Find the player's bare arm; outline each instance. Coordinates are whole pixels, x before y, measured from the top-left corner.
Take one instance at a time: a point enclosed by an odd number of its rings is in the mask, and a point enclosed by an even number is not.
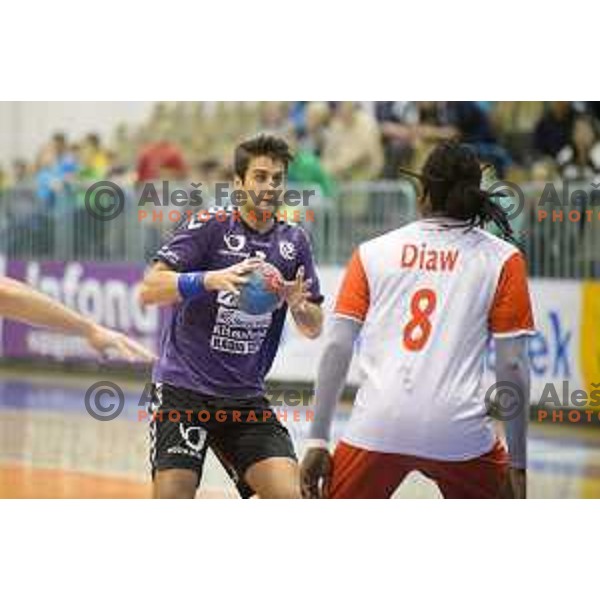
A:
[[[315,339],[321,335],[323,323],[323,312],[321,306],[309,301],[305,301],[298,307],[290,311],[298,328],[303,335],[310,339]]]
[[[142,305],[154,305],[163,306],[180,302],[183,298],[181,291],[182,277],[186,278],[188,284],[195,285],[207,291],[227,291],[239,296],[241,286],[248,281],[245,275],[261,265],[261,260],[257,258],[250,258],[224,269],[202,272],[181,274],[171,269],[168,265],[158,262],[149,269],[142,283],[140,291],[140,301]]]
[[[311,296],[310,290],[311,280],[304,280],[304,267],[300,265],[295,280],[284,283],[284,295],[295,323],[302,334],[306,337],[313,339],[319,337],[322,331],[323,321],[323,312],[321,306],[309,300]]]
[[[40,292],[14,279],[3,277],[0,281],[0,314],[4,317],[32,325],[50,328],[72,335],[78,335],[84,337],[91,346],[100,353],[113,353],[118,357],[130,361],[150,361],[155,358],[153,354],[141,345],[122,334],[99,325],[91,320]]]

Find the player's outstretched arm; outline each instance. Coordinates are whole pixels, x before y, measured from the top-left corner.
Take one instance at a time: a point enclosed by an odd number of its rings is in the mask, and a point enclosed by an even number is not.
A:
[[[496,338],[496,377],[498,382],[506,382],[518,393],[509,395],[508,402],[511,406],[503,405],[503,410],[510,414],[516,413],[515,417],[505,422],[505,428],[511,463],[508,486],[505,495],[514,498],[526,498],[527,434],[529,415],[530,387],[530,371],[527,335],[518,337]]]
[[[321,306],[309,301],[305,301],[301,306],[291,309],[291,313],[295,323],[302,334],[309,339],[315,339],[321,335],[323,324],[323,312]]]
[[[154,359],[154,355],[138,343],[119,333],[103,327],[44,294],[14,279],[3,277],[0,281],[0,314],[4,317],[36,326],[48,327],[69,334],[83,336],[93,348],[102,353],[112,350],[120,357],[129,360],[139,360],[150,361]]]
[[[178,290],[178,278],[179,274],[163,263],[157,262],[148,270],[140,286],[139,297],[140,302],[143,306],[152,305],[169,305],[182,300]]]
[[[362,323],[354,319],[336,315],[332,320],[331,327],[323,354],[319,366],[315,390],[315,415],[311,426],[307,443],[307,451],[301,464],[301,484],[303,496],[307,498],[327,498],[332,466],[328,447],[335,410],[344,388],[353,353],[354,343],[360,332]]]
[[[156,305],[161,306],[170,305],[191,297],[200,295],[204,293],[221,290],[230,292],[236,295],[240,293],[239,289],[247,280],[246,274],[258,267],[262,261],[257,258],[250,258],[223,270],[201,271],[179,273],[173,270],[166,264],[158,262],[149,269],[141,285],[139,298],[142,305]]]
[[[312,282],[311,279],[304,281],[304,267],[300,265],[296,278],[292,281],[285,282],[284,287],[284,295],[295,323],[302,334],[306,337],[313,339],[319,337],[322,331],[323,323],[323,312],[321,306],[309,300],[311,296],[310,287]]]

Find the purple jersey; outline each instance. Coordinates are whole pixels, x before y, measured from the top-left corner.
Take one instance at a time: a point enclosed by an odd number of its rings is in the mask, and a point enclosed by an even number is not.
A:
[[[272,313],[261,315],[251,315],[238,310],[236,297],[228,291],[206,293],[201,297],[189,299],[172,306],[161,339],[160,357],[155,366],[153,380],[192,390],[211,396],[233,398],[255,397],[264,394],[264,379],[271,367],[279,345],[287,311],[287,303]],[[238,212],[227,210],[227,218],[219,220],[213,215],[206,223],[193,219],[178,230],[172,239],[160,249],[155,258],[179,272],[222,270],[249,257],[260,257],[278,268],[286,280],[294,280],[299,266],[304,265],[306,279],[312,279],[310,300],[319,304],[323,301],[307,234],[301,227],[279,222],[266,233],[259,233],[244,223]]]

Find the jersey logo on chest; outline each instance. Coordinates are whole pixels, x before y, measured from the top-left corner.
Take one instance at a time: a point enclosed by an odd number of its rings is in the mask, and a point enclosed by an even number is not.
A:
[[[281,256],[286,260],[293,260],[296,255],[296,250],[295,246],[292,242],[284,241],[279,241],[279,248]]]
[[[230,251],[235,252],[239,252],[245,247],[246,243],[246,239],[244,235],[239,234],[235,234],[229,233],[224,236],[224,240],[225,244]]]

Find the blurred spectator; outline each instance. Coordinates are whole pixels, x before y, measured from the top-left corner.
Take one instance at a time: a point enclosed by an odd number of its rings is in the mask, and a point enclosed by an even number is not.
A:
[[[494,103],[491,114],[492,124],[499,141],[507,150],[515,162],[522,165],[529,165],[533,152],[533,132],[537,122],[541,119],[543,112],[543,101],[503,101]]]
[[[332,198],[335,193],[335,183],[333,179],[324,169],[318,156],[308,148],[299,145],[294,153],[294,159],[290,164],[288,168],[288,179],[290,184],[295,187],[307,190],[318,188],[317,191],[318,195],[325,198]]]
[[[481,108],[478,102],[470,101],[445,102],[444,110],[448,112],[446,119],[448,124],[454,126],[458,131],[461,141],[468,144],[474,145],[495,144],[496,140],[488,113]]]
[[[138,156],[137,169],[137,177],[139,182],[155,181],[163,179],[180,180],[185,178],[187,170],[182,151],[177,144],[171,141],[171,132],[169,124],[166,121],[156,126],[156,141],[150,143],[143,148]]]
[[[510,163],[510,157],[504,149],[497,144],[489,113],[483,110],[478,102],[472,101],[458,101],[454,102],[434,101],[421,101],[416,103],[417,107],[417,124],[414,135],[415,155],[414,162],[416,167],[420,168],[425,158],[434,146],[441,141],[449,139],[457,139],[472,146],[479,156],[482,162],[493,164],[499,177],[503,176],[505,170]]]
[[[533,183],[540,183],[544,184],[555,180],[557,175],[555,162],[547,158],[536,162],[531,168],[530,179]]]
[[[223,164],[217,159],[212,157],[194,163],[190,177],[192,182],[201,184],[200,191],[202,195],[203,206],[209,206],[215,203],[216,187],[217,184],[225,184],[229,185],[232,179],[225,171]]]
[[[587,101],[583,104],[585,104],[585,112],[592,114],[597,121],[600,121],[600,101]]]
[[[449,103],[442,101],[420,101],[416,103],[418,111],[417,114],[417,121],[418,127],[417,132],[418,138],[426,142],[437,142],[453,138],[457,136],[458,132],[454,125],[451,117],[455,116],[449,112],[448,107]]]
[[[570,143],[560,150],[556,158],[560,173],[563,179],[591,182],[600,174],[600,144],[598,140],[597,125],[590,115],[579,115],[574,120]]]
[[[221,163],[215,158],[208,158],[198,163],[195,170],[195,179],[203,184],[225,183],[227,181],[223,175],[223,169]]]
[[[454,138],[458,136],[458,131],[451,122],[449,113],[447,109],[447,102],[433,101],[420,101],[415,103],[416,107],[416,118],[414,138],[414,152],[412,164],[415,169],[420,170],[426,158],[435,145],[441,141]]]
[[[244,137],[252,135],[256,132],[258,124],[259,114],[259,110],[258,103],[254,102],[241,101],[239,109],[240,119],[240,126],[239,137]]]
[[[169,118],[171,121],[176,134],[180,134],[186,131],[188,119],[188,102],[178,101],[174,103],[169,112]]]
[[[114,179],[116,178],[121,180],[123,184],[128,183],[128,176],[130,172],[127,165],[121,162],[116,152],[109,150],[106,153],[107,164],[106,177],[108,179]]]
[[[260,109],[260,130],[277,135],[287,136],[291,129],[291,124],[288,120],[287,116],[286,105],[284,102],[275,101],[261,102]]]
[[[10,179],[10,194],[11,201],[16,212],[25,212],[34,206],[36,195],[36,187],[33,176],[28,167],[27,163],[21,159],[15,159],[12,165],[12,175]],[[20,206],[15,206],[16,203]]]
[[[495,168],[499,177],[503,179],[506,168],[512,163],[510,157],[504,148],[497,143],[489,113],[483,110],[478,102],[468,101],[447,102],[448,121],[457,129],[459,139],[464,143],[473,147],[482,162],[492,164]]]
[[[482,109],[479,102],[418,101],[420,102],[396,101],[392,102],[377,102],[375,108],[377,118],[380,124],[386,152],[386,164],[384,174],[385,178],[397,178],[398,168],[411,162],[418,169],[434,145],[444,140],[458,138],[474,146],[479,153],[491,154],[496,163],[496,153],[503,154],[495,148],[496,143],[488,113]]]
[[[416,127],[419,117],[418,107],[415,102],[401,101],[384,101],[375,103],[375,115],[380,127],[384,149],[384,160],[383,179],[396,179],[398,175],[398,168],[407,165],[412,161],[416,136]]]
[[[150,117],[148,120],[147,125],[150,130],[154,130],[159,127],[168,120],[169,113],[169,109],[168,102],[161,102],[163,101],[154,103]]]
[[[327,102],[310,102],[305,106],[304,122],[304,126],[302,131],[299,136],[299,144],[303,150],[311,152],[317,156],[321,155],[325,142],[327,131],[331,118],[331,108]]]
[[[41,152],[38,159],[35,181],[36,183],[37,197],[50,207],[55,205],[57,195],[63,188],[63,172],[57,160],[55,150],[56,144],[45,147]]]
[[[562,180],[589,184],[595,181],[600,173],[600,148],[595,123],[592,117],[588,115],[579,115],[574,117],[570,142],[557,154],[556,161]],[[570,266],[570,272],[574,272],[573,267],[579,263],[579,267],[596,275],[600,263],[598,255],[593,253],[598,248],[596,239],[600,230],[595,219],[591,222],[581,218],[578,222],[565,224],[561,235],[556,237],[555,246],[559,247],[565,254]],[[588,210],[594,208],[593,196],[569,193],[570,205],[569,209],[583,214]],[[550,237],[546,231],[546,238]]]
[[[115,129],[113,137],[111,141],[111,148],[115,155],[114,163],[120,167],[125,168],[133,164],[135,156],[135,153],[132,140],[130,136],[130,130],[126,123],[120,123]]]
[[[555,157],[561,149],[569,143],[575,112],[570,103],[563,101],[554,101],[549,103],[549,107],[536,125],[534,135],[534,149],[540,154],[544,156]]]
[[[306,111],[307,107],[310,103],[307,101],[295,101],[291,103],[288,117],[293,130],[298,137],[302,137],[305,131],[306,125]]]
[[[65,134],[61,132],[55,133],[52,139],[52,143],[55,166],[61,180],[65,181],[73,177],[76,173],[78,169],[78,165],[75,157],[69,148]]]
[[[14,159],[12,166],[12,177],[10,183],[11,187],[26,184],[30,185],[32,182],[27,163],[21,159]]]
[[[376,121],[356,102],[340,102],[336,107],[326,139],[322,155],[323,167],[336,179],[340,181],[362,180],[363,181],[375,179],[380,175],[383,165],[383,152],[380,135]]]
[[[69,146],[68,153],[71,158],[76,166],[75,171],[71,174],[70,172],[65,175],[64,171],[61,175],[64,181],[70,181],[78,177],[83,166],[82,153],[82,146],[78,143],[74,143]],[[58,162],[57,164],[57,170],[58,168]]]
[[[495,101],[483,101],[479,100],[481,101],[476,101],[476,103],[481,110],[486,113],[491,114],[495,104]]]
[[[0,199],[3,199],[5,190],[8,188],[8,178],[6,173],[3,167],[0,164]]]
[[[97,179],[102,178],[106,173],[108,169],[109,163],[107,152],[102,146],[100,138],[97,133],[89,133],[86,137],[81,151],[83,164],[82,169],[85,169],[92,178]]]

